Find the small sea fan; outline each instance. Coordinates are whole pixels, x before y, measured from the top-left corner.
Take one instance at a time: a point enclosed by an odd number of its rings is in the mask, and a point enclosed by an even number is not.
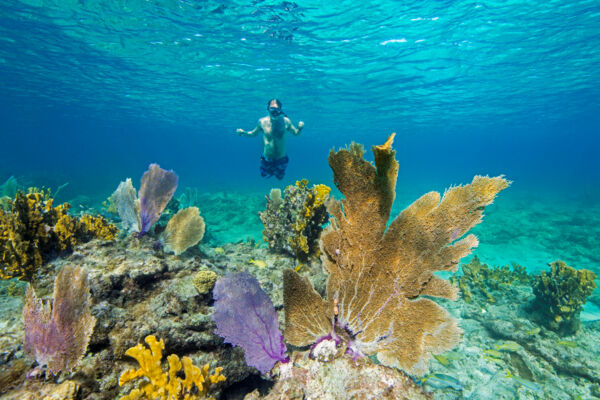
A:
[[[62,371],[67,372],[74,368],[83,357],[87,348],[96,320],[90,313],[90,293],[85,270],[80,267],[67,266],[62,269],[55,280],[52,304],[37,297],[32,287],[28,287],[23,313],[25,333],[24,348],[26,352],[34,356],[40,366],[46,365],[53,374],[57,374]]]
[[[141,186],[138,195],[140,206],[140,235],[146,233],[159,218],[161,214],[171,199],[178,185],[178,177],[172,170],[168,171],[163,169],[157,164],[151,164],[148,170],[144,174],[141,181]]]
[[[172,251],[177,255],[181,254],[188,248],[197,244],[203,238],[205,231],[205,225],[204,220],[199,214],[199,209],[196,207],[188,207],[177,212],[169,221],[163,235],[164,246],[166,251]]]

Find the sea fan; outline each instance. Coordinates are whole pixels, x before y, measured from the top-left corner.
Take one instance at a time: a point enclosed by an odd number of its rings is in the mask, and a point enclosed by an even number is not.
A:
[[[270,299],[260,286],[259,282],[250,274],[246,272],[228,274],[218,280],[213,291],[213,295],[215,302],[215,308],[213,319],[217,326],[216,333],[223,337],[227,343],[244,348],[246,363],[250,366],[257,368],[261,373],[265,373],[272,369],[276,361],[287,362],[286,349],[281,331],[279,330],[277,314]]]
[[[90,293],[85,270],[80,267],[67,266],[62,269],[55,280],[53,299],[53,304],[38,298],[31,286],[28,287],[25,306],[23,312],[25,335],[24,348],[26,352],[33,355],[40,366],[46,365],[51,372],[56,375],[61,371],[67,372],[74,368],[84,355],[96,320],[90,313]]]
[[[157,164],[151,164],[148,170],[144,174],[141,181],[141,186],[138,194],[140,205],[140,235],[145,234],[160,217],[161,214],[171,199],[178,185],[178,177],[172,170],[168,171],[163,169]]]

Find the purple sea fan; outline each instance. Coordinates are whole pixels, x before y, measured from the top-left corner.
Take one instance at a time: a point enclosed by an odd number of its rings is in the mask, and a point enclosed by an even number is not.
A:
[[[228,274],[218,280],[213,291],[213,295],[215,302],[215,310],[212,318],[217,326],[216,333],[224,338],[226,343],[244,348],[246,363],[256,368],[263,374],[271,370],[277,361],[286,362],[290,360],[285,356],[286,349],[281,331],[279,330],[277,314],[269,297],[261,288],[257,279],[247,272],[233,274]]]
[[[53,304],[38,298],[30,285],[28,288],[23,313],[25,334],[24,347],[25,351],[34,356],[40,366],[46,365],[51,372],[56,375],[61,371],[71,371],[84,356],[96,320],[90,313],[90,293],[85,270],[79,267],[65,266],[55,279],[53,298]]]
[[[139,235],[145,234],[160,217],[161,214],[171,199],[178,185],[178,177],[172,170],[168,171],[163,169],[157,164],[151,164],[148,170],[144,174],[141,181],[141,186],[138,195],[140,206],[140,230]]]

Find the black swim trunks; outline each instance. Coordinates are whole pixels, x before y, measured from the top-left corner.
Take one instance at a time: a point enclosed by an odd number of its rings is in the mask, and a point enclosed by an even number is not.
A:
[[[274,160],[269,159],[263,155],[261,155],[260,172],[262,177],[270,177],[274,175],[280,180],[284,177],[286,168],[288,163],[289,159],[287,155],[281,158]]]

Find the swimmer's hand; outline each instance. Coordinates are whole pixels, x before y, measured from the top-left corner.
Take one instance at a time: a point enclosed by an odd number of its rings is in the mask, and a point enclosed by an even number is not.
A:
[[[242,136],[243,135],[246,133],[245,130],[241,129],[237,129],[236,131],[238,135]]]
[[[302,130],[304,126],[304,122],[303,121],[299,121],[298,124],[298,130]]]

